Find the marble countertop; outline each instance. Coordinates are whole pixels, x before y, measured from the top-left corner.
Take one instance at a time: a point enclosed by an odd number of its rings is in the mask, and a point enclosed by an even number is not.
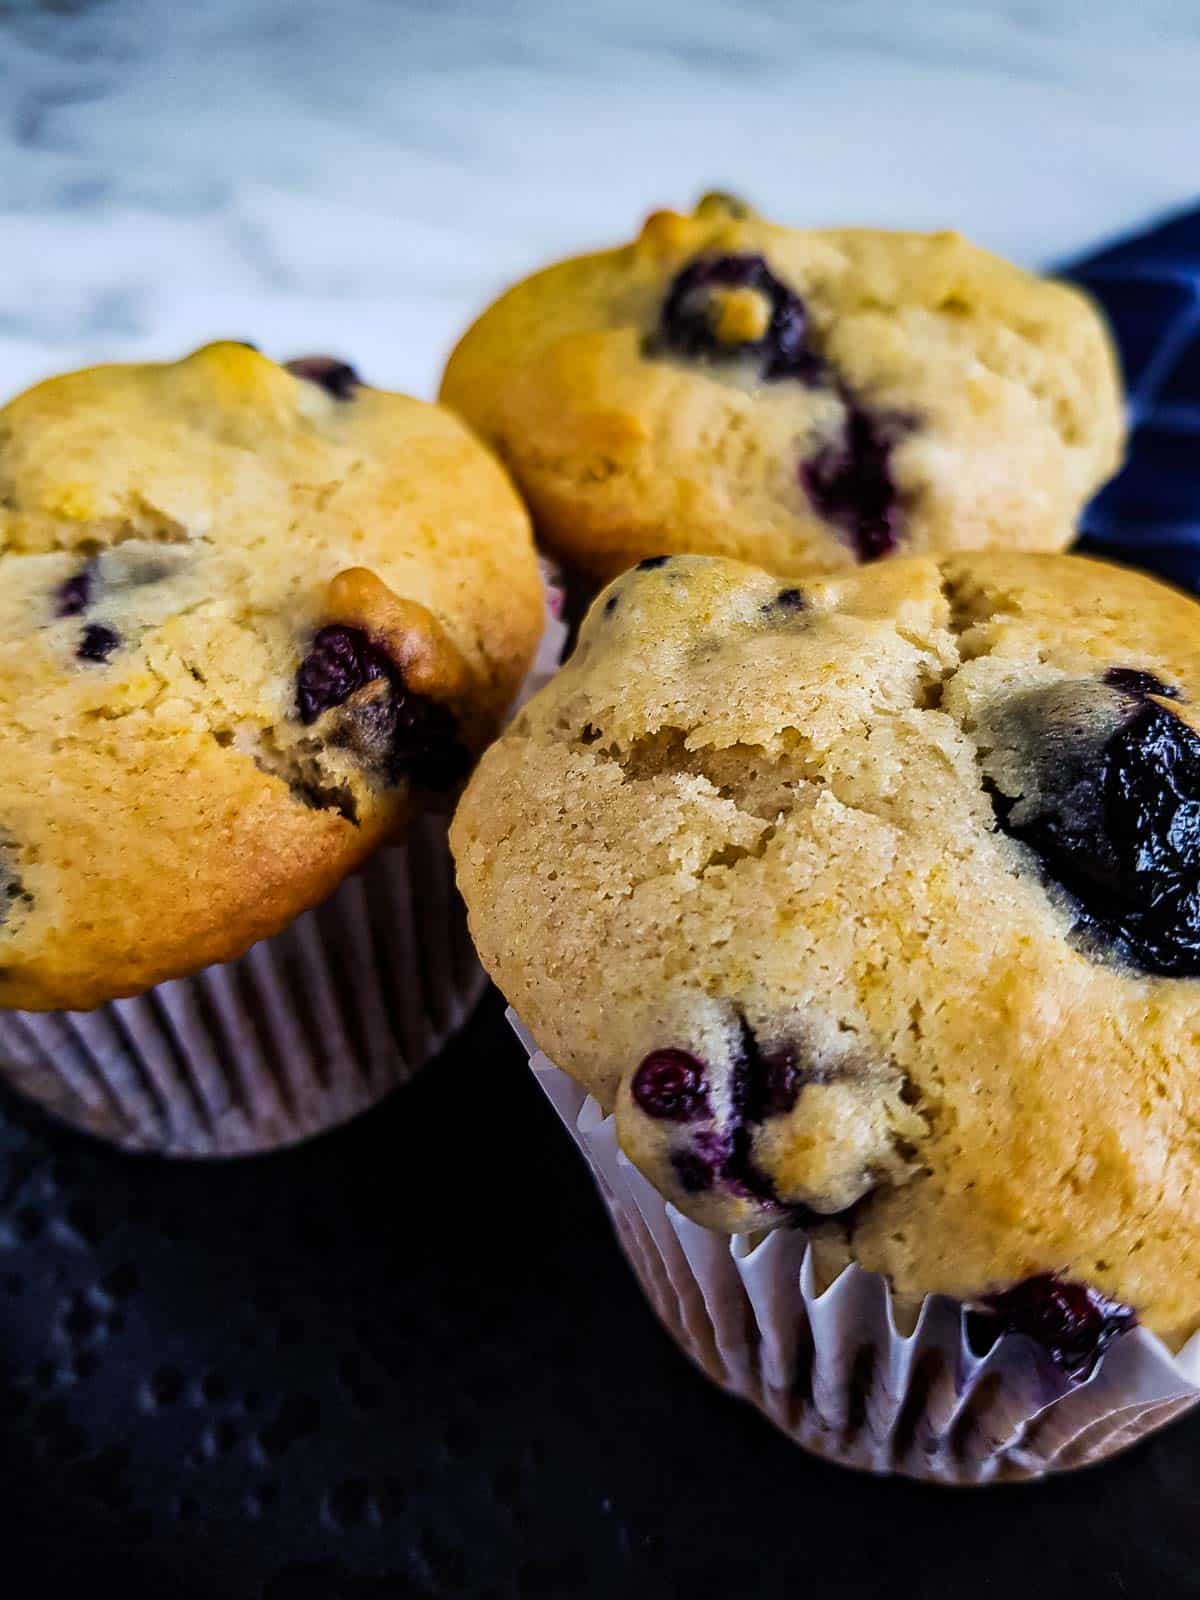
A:
[[[960,228],[977,240],[1030,264],[1052,262],[1196,196],[1200,10],[1193,0],[1050,0],[982,5],[851,0],[839,5],[793,0],[337,0],[4,0],[0,10],[0,386],[6,393],[50,371],[98,359],[174,354],[215,335],[251,338],[276,357],[317,349],[350,357],[370,380],[429,395],[455,332],[501,285],[551,256],[627,237],[648,208],[687,204],[708,187],[734,188],[782,220]]]

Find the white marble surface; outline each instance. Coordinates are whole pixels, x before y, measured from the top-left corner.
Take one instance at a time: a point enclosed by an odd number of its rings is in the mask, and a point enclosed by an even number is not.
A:
[[[171,354],[217,334],[251,338],[275,356],[320,348],[349,356],[369,379],[429,394],[455,330],[503,283],[550,256],[627,236],[642,212],[658,204],[685,204],[707,187],[735,188],[782,219],[960,227],[980,241],[1030,263],[1052,261],[1195,196],[1200,187],[1200,4],[1195,0],[1048,0],[1007,4],[670,0],[0,0],[0,389],[85,360]]]

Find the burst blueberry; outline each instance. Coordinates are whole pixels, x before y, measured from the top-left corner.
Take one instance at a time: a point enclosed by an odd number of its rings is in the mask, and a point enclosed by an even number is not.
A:
[[[679,1048],[663,1048],[649,1053],[640,1064],[632,1081],[631,1092],[635,1101],[646,1114],[657,1119],[678,1122],[689,1122],[710,1114],[703,1064],[690,1054]]]
[[[457,738],[457,723],[449,709],[427,697],[407,691],[393,681],[392,699],[395,715],[388,772],[389,781],[393,783],[406,779],[426,789],[442,791],[452,788],[465,777],[470,766],[470,754]]]
[[[372,682],[386,680],[387,692],[350,708],[333,739],[375,765],[390,785],[406,779],[426,789],[447,790],[465,776],[470,755],[457,738],[457,722],[450,709],[407,688],[398,669],[362,630],[343,624],[330,624],[319,630],[297,673],[297,709],[302,722],[309,726],[324,713],[346,705],[356,693]]]
[[[366,683],[387,675],[388,663],[382,652],[373,645],[362,630],[340,624],[333,624],[320,628],[297,673],[297,703],[301,721],[307,725],[312,723],[324,712],[342,704]]]
[[[357,390],[363,386],[361,379],[353,366],[336,358],[315,355],[293,359],[286,363],[286,369],[296,377],[315,383],[337,400],[345,402],[353,399]]]
[[[688,1194],[696,1194],[706,1192],[712,1188],[716,1177],[716,1166],[697,1151],[685,1148],[673,1151],[670,1158],[674,1173],[682,1189]]]
[[[1136,1326],[1137,1317],[1130,1307],[1111,1301],[1092,1288],[1049,1272],[1029,1277],[1007,1290],[989,1295],[968,1313],[968,1336],[973,1347],[980,1354],[1006,1334],[1022,1334],[1037,1342],[1072,1382],[1080,1382],[1090,1376],[1104,1351],[1114,1339]]]
[[[859,560],[867,564],[895,550],[900,532],[900,503],[891,471],[894,425],[874,418],[849,399],[840,437],[801,464],[801,479],[806,492],[820,515],[849,536]]]
[[[76,651],[77,658],[83,661],[105,664],[120,645],[120,635],[113,629],[103,624],[95,623],[85,626]]]
[[[756,358],[760,378],[771,382],[785,379],[820,380],[824,363],[807,344],[808,318],[802,299],[773,274],[762,256],[756,254],[701,255],[682,269],[671,283],[660,312],[657,346],[680,356],[711,361]],[[720,336],[720,304],[728,290],[747,290],[761,297],[766,318],[764,329],[757,337],[729,338]]]
[[[762,381],[794,380],[839,394],[845,408],[839,434],[800,464],[800,481],[818,514],[848,536],[860,561],[870,562],[890,553],[898,544],[902,512],[891,468],[891,454],[902,419],[870,412],[861,405],[816,345],[802,298],[775,276],[760,255],[698,256],[676,275],[662,304],[657,339],[648,342],[648,354],[664,349],[678,356],[718,363],[755,357]],[[721,309],[730,291],[748,291],[761,298],[766,321],[761,334],[741,338],[730,336]]]
[[[1082,770],[1036,775],[1044,798],[1031,816],[1008,797],[992,793],[1000,827],[1036,852],[1049,875],[1067,891],[1079,909],[1082,930],[1143,971],[1170,977],[1200,977],[1200,736],[1176,713],[1145,696],[1176,697],[1159,679],[1127,669],[1111,669],[1104,681],[1129,703],[1113,732]],[[1038,763],[1044,741],[1033,740],[1031,760]]]
[[[1177,700],[1181,698],[1179,689],[1162,681],[1157,675],[1145,670],[1125,667],[1111,667],[1103,674],[1103,682],[1120,693],[1136,700],[1144,700],[1152,696]]]
[[[55,615],[60,618],[76,616],[84,612],[92,601],[95,575],[93,565],[89,562],[61,584],[55,592]]]

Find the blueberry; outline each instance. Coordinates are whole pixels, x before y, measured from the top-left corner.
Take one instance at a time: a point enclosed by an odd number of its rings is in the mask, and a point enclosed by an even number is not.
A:
[[[889,554],[898,545],[901,519],[899,500],[889,465],[897,422],[872,416],[847,397],[847,408],[840,438],[828,444],[801,465],[800,474],[804,488],[820,515],[850,536],[859,560],[865,563]]]
[[[703,1065],[691,1054],[678,1048],[663,1048],[650,1053],[640,1065],[632,1083],[632,1095],[642,1110],[656,1119],[702,1125],[671,1153],[672,1168],[685,1192],[695,1194],[719,1186],[730,1193],[754,1200],[762,1207],[808,1221],[816,1215],[805,1207],[782,1203],[770,1176],[759,1167],[753,1156],[754,1130],[764,1119],[791,1110],[805,1082],[813,1081],[816,1075],[800,1068],[794,1052],[785,1047],[762,1054],[745,1017],[739,1017],[741,1045],[730,1072],[730,1109],[719,1128],[715,1123]]]
[[[687,1122],[710,1115],[703,1064],[683,1049],[665,1048],[653,1051],[644,1058],[633,1078],[631,1089],[634,1100],[647,1115],[660,1120]]]
[[[61,618],[79,615],[87,609],[92,600],[95,574],[94,564],[89,562],[61,584],[55,592],[55,616]]]
[[[54,590],[54,616],[61,618],[78,616],[90,609],[102,596],[123,592],[160,581],[178,569],[179,562],[156,550],[134,543],[104,552],[103,558],[92,558]]]
[[[320,628],[297,673],[297,703],[301,722],[309,726],[324,712],[343,703],[366,683],[387,675],[388,663],[382,653],[373,646],[365,633],[349,626],[334,624]]]
[[[672,558],[668,555],[656,555],[643,559],[637,563],[635,570],[640,571],[651,571],[662,567]]]
[[[801,611],[805,609],[807,603],[805,595],[801,589],[794,587],[789,587],[779,591],[774,598],[764,609],[777,608],[792,611]]]
[[[338,401],[347,401],[353,399],[357,389],[363,386],[361,378],[350,364],[331,357],[315,355],[293,359],[286,363],[286,369],[296,377],[315,383]]]
[[[1200,977],[1200,737],[1176,713],[1146,698],[1147,693],[1174,697],[1154,676],[1129,669],[1113,669],[1101,683],[1070,683],[1016,697],[1008,716],[1017,749],[1029,765],[1032,800],[1003,795],[992,785],[993,804],[1000,828],[1035,851],[1049,876],[1073,898],[1085,943],[1100,943],[1145,972],[1171,977]],[[1074,723],[1064,709],[1074,703],[1080,708]],[[1097,724],[1097,704],[1107,720]]]
[[[1121,693],[1139,701],[1154,696],[1176,700],[1182,697],[1177,687],[1164,684],[1156,675],[1144,670],[1120,667],[1111,667],[1104,673],[1102,682]]]
[[[756,1199],[771,1208],[781,1203],[772,1179],[756,1164],[753,1155],[753,1129],[767,1118],[792,1110],[808,1075],[801,1071],[791,1050],[785,1047],[763,1054],[745,1015],[738,1015],[742,1042],[730,1076],[733,1113],[728,1131],[729,1150],[720,1175],[733,1191]]]
[[[387,770],[389,781],[395,784],[405,778],[424,788],[440,791],[452,788],[465,777],[470,765],[469,753],[457,738],[457,723],[452,713],[445,707],[427,697],[394,687],[392,698],[395,714],[390,761]]]
[[[449,789],[465,775],[471,758],[458,739],[456,718],[448,708],[407,688],[397,667],[361,630],[339,623],[320,628],[297,672],[297,710],[303,724],[310,725],[326,712],[347,706],[332,734],[331,742],[347,747],[379,771],[389,785],[406,779],[426,789]],[[345,706],[362,688],[381,680],[381,692]]]
[[[740,1015],[741,1047],[732,1073],[732,1097],[735,1110],[741,1121],[757,1124],[772,1116],[785,1114],[793,1109],[805,1083],[827,1081],[830,1073],[799,1062],[794,1048],[786,1043],[763,1052],[745,1016]]]
[[[754,254],[702,255],[685,266],[672,281],[662,305],[657,336],[648,353],[663,349],[687,358],[724,361],[755,356],[760,377],[765,381],[792,379],[817,382],[823,374],[823,363],[807,343],[808,319],[802,299],[773,274],[762,256]],[[762,335],[734,341],[720,338],[716,330],[716,313],[723,290],[749,289],[762,297],[767,317]]]
[[[763,1105],[766,1116],[782,1115],[792,1111],[805,1082],[817,1081],[815,1074],[802,1068],[789,1048],[785,1047],[763,1056]]]
[[[105,663],[121,643],[120,637],[116,631],[104,624],[92,623],[84,628],[76,653],[77,659],[98,663]]]
[[[905,422],[896,416],[873,413],[860,404],[814,344],[804,302],[772,273],[762,257],[756,255],[717,255],[697,257],[675,276],[663,304],[657,338],[647,345],[648,355],[664,349],[681,356],[717,362],[756,356],[763,381],[795,380],[838,393],[846,406],[840,433],[800,465],[800,481],[819,514],[850,537],[859,560],[868,563],[892,552],[900,539],[901,509],[889,462],[896,435]],[[762,296],[770,313],[762,336],[737,341],[719,338],[714,321],[719,295],[729,289],[750,289]]]
[[[967,1334],[972,1347],[982,1355],[1001,1337],[1014,1333],[1024,1334],[1039,1344],[1072,1382],[1079,1382],[1091,1375],[1102,1353],[1115,1338],[1135,1327],[1138,1319],[1132,1309],[1107,1299],[1084,1284],[1066,1280],[1051,1272],[1029,1277],[1007,1290],[989,1295],[967,1313]]]
[[[671,1165],[678,1180],[685,1193],[692,1194],[705,1192],[711,1189],[716,1177],[716,1170],[713,1164],[702,1155],[692,1150],[682,1149],[671,1152]]]
[[[692,1054],[672,1046],[651,1052],[640,1065],[631,1085],[634,1100],[649,1117],[690,1125],[670,1153],[672,1169],[685,1194],[698,1194],[715,1188],[755,1202],[762,1209],[799,1227],[829,1221],[833,1213],[818,1213],[802,1203],[782,1200],[770,1175],[755,1161],[754,1144],[757,1128],[765,1119],[790,1112],[805,1084],[830,1081],[829,1071],[801,1063],[796,1051],[788,1044],[762,1052],[745,1017],[739,1013],[740,1045],[730,1068],[728,1108],[718,1116],[711,1104],[705,1066]],[[863,1203],[865,1196],[836,1215],[843,1221]]]

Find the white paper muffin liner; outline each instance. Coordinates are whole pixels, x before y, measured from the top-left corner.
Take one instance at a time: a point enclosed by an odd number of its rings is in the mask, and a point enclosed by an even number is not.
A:
[[[529,1053],[532,1070],[591,1169],[625,1254],[662,1323],[701,1370],[722,1388],[750,1402],[795,1442],[820,1456],[850,1467],[961,1485],[1029,1479],[1094,1463],[1128,1447],[1200,1400],[1200,1334],[1173,1357],[1158,1338],[1141,1327],[1113,1341],[1088,1381],[1071,1385],[1029,1338],[1006,1336],[981,1358],[967,1344],[962,1305],[939,1295],[925,1299],[910,1333],[900,1331],[886,1279],[852,1264],[822,1290],[804,1233],[788,1230],[730,1237],[701,1228],[668,1203],[619,1149],[613,1120],[584,1089],[548,1060],[511,1011],[508,1018]]]
[[[124,1147],[174,1156],[233,1156],[295,1143],[353,1117],[415,1074],[463,1024],[486,987],[456,888],[446,818],[429,815],[416,819],[402,845],[382,848],[319,905],[237,959],[88,1011],[26,1012],[0,1010],[0,1078],[66,1122]],[[516,703],[522,703],[557,667],[566,638],[557,574],[543,562],[547,620],[537,656]]]

